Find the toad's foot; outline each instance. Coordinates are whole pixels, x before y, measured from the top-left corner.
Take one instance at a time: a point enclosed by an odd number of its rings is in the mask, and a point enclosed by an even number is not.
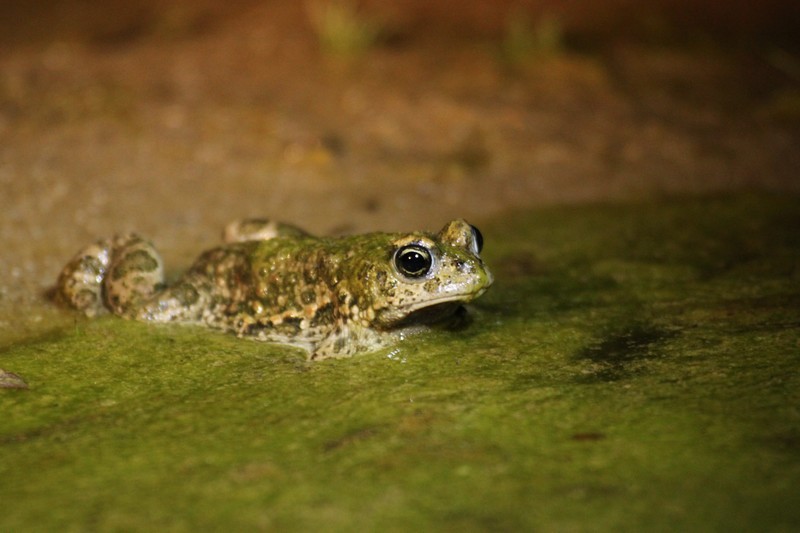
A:
[[[56,288],[56,299],[83,312],[90,317],[109,311],[121,316],[132,316],[136,307],[151,297],[163,284],[164,279],[162,259],[151,243],[134,234],[127,234],[99,241],[84,248],[65,266],[59,277]]]
[[[223,231],[223,242],[228,243],[243,242],[257,240],[267,240],[279,237],[300,237],[309,235],[304,230],[292,225],[268,219],[260,218],[242,219],[236,220],[226,225]]]

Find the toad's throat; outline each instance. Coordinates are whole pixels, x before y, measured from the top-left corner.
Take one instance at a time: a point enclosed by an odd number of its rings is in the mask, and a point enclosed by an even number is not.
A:
[[[397,308],[391,313],[384,314],[379,321],[388,329],[399,328],[414,324],[430,324],[446,320],[456,315],[465,303],[479,296],[483,291],[467,296],[460,294],[454,294]]]

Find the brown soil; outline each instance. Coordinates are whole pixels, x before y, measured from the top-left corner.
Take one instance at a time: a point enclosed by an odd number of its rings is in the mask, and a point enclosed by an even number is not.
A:
[[[389,36],[360,57],[345,59],[321,52],[301,1],[164,2],[109,2],[101,5],[86,1],[23,3],[0,17],[0,179],[0,326],[15,327],[11,321],[54,280],[62,263],[83,243],[115,232],[134,229],[153,238],[173,265],[185,265],[198,250],[215,242],[222,226],[232,218],[261,214],[290,221],[320,233],[391,229],[435,228],[454,216],[481,221],[509,209],[545,204],[645,198],[739,190],[800,191],[800,62],[790,49],[761,40],[733,51],[694,27],[692,42],[669,46],[608,37],[625,19],[592,12],[607,31],[591,31],[591,17],[575,6],[559,14],[568,23],[565,48],[511,64],[499,52],[506,12],[495,12],[487,2],[466,2],[462,11],[445,10],[446,3],[399,2],[390,11],[373,1],[367,14],[381,17]],[[677,34],[662,18],[645,19],[636,29],[655,27],[660,38]],[[779,4],[764,4],[771,14],[750,36],[781,21]],[[737,15],[726,27],[737,30]]]

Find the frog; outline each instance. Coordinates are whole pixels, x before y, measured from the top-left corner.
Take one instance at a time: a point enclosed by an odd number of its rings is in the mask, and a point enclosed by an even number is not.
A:
[[[377,232],[342,236],[317,237],[293,225],[266,218],[235,219],[223,229],[223,243],[203,253],[183,274],[167,284],[163,259],[152,242],[136,233],[119,234],[93,243],[80,250],[62,269],[54,289],[55,301],[91,317],[107,314],[144,322],[198,325],[248,338],[302,348],[310,360],[346,357],[376,351],[393,345],[408,336],[441,325],[464,320],[466,304],[483,295],[493,282],[493,275],[481,257],[483,237],[480,231],[463,219],[452,220],[436,233],[421,231],[398,233]]]

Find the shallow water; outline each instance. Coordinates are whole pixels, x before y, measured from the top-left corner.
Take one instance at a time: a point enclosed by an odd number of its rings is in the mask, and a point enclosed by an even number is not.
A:
[[[496,274],[497,284],[472,307],[473,322],[461,331],[438,331],[410,339],[395,349],[345,360],[308,364],[301,352],[192,328],[159,327],[108,318],[87,322],[42,306],[39,325],[0,344],[0,368],[18,375],[29,387],[0,390],[0,530],[61,529],[379,529],[696,530],[792,530],[800,525],[797,487],[800,480],[800,209],[797,197],[738,196],[641,204],[546,209],[509,214],[483,226],[487,260]]]

